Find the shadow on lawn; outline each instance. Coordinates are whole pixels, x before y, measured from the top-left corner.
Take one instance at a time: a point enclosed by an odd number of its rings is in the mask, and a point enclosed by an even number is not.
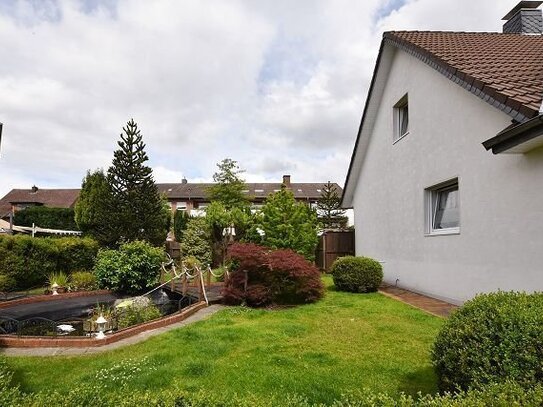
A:
[[[415,397],[419,392],[424,395],[437,393],[437,378],[432,366],[427,366],[407,373],[400,378],[400,383],[398,387],[398,391]]]

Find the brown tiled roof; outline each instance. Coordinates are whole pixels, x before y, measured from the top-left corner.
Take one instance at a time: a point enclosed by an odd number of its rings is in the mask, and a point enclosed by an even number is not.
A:
[[[12,204],[18,204],[29,203],[42,205],[50,207],[55,207],[68,208],[73,207],[79,195],[79,189],[38,189],[35,193],[30,189],[13,189],[0,200],[0,219],[11,211]]]
[[[11,210],[11,203],[30,203],[39,204],[50,207],[72,207],[79,196],[80,189],[40,189],[34,194],[32,190],[14,189],[0,200],[0,218],[7,216]],[[177,199],[182,200],[206,200],[208,196],[208,189],[215,184],[209,183],[158,183],[157,185],[160,192],[163,193],[171,200]],[[290,187],[296,199],[316,200],[320,197],[322,188],[325,183],[291,183]],[[280,190],[282,185],[281,183],[247,183],[245,190],[248,196],[260,199],[264,199],[270,194]],[[337,189],[338,195],[342,195],[342,190],[339,184],[334,184]]]
[[[384,41],[412,54],[438,70],[453,80],[502,110],[521,121],[534,117],[538,114],[543,99],[543,35],[529,35],[494,33],[442,32],[398,31],[384,33]]]
[[[165,194],[170,199],[200,199],[205,200],[208,196],[208,189],[215,184],[209,183],[179,183],[167,184],[161,183],[157,185],[160,192]],[[317,200],[320,196],[324,183],[291,183],[290,188],[297,199]],[[247,195],[257,198],[265,198],[270,194],[280,190],[282,185],[281,183],[245,183]],[[338,184],[334,184],[340,196],[342,191]]]

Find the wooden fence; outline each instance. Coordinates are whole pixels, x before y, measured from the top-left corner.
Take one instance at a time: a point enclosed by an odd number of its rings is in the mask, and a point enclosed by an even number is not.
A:
[[[334,261],[339,257],[350,255],[355,255],[355,234],[354,230],[335,231],[329,230],[331,231],[325,231],[320,237],[316,252],[316,265],[322,270],[328,272]]]

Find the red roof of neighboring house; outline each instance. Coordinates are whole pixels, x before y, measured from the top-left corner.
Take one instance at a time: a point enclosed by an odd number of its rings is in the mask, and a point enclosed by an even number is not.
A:
[[[49,207],[55,207],[68,208],[73,207],[79,195],[80,189],[37,189],[35,192],[31,189],[13,189],[0,200],[0,218],[2,218],[9,214],[11,210],[12,204],[32,204],[41,205]]]
[[[529,35],[497,33],[397,31],[384,33],[384,41],[389,43],[417,57],[447,76],[452,80],[514,117],[516,113],[520,113],[519,122],[537,116],[543,100],[543,35]]]

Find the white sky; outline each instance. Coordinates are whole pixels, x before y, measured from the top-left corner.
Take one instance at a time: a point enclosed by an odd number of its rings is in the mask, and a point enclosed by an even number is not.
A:
[[[217,162],[226,157],[235,158],[246,171],[246,181],[280,181],[282,174],[291,174],[293,182],[336,182],[343,185],[383,30],[428,30],[501,31],[501,18],[516,4],[516,0],[363,0],[244,0],[132,0],[32,1],[0,0],[0,120],[4,125],[0,157],[0,197],[13,188],[48,187],[79,187],[87,169],[108,168],[122,127],[132,117],[141,128],[157,182],[179,182],[184,175],[192,182],[210,180]]]

